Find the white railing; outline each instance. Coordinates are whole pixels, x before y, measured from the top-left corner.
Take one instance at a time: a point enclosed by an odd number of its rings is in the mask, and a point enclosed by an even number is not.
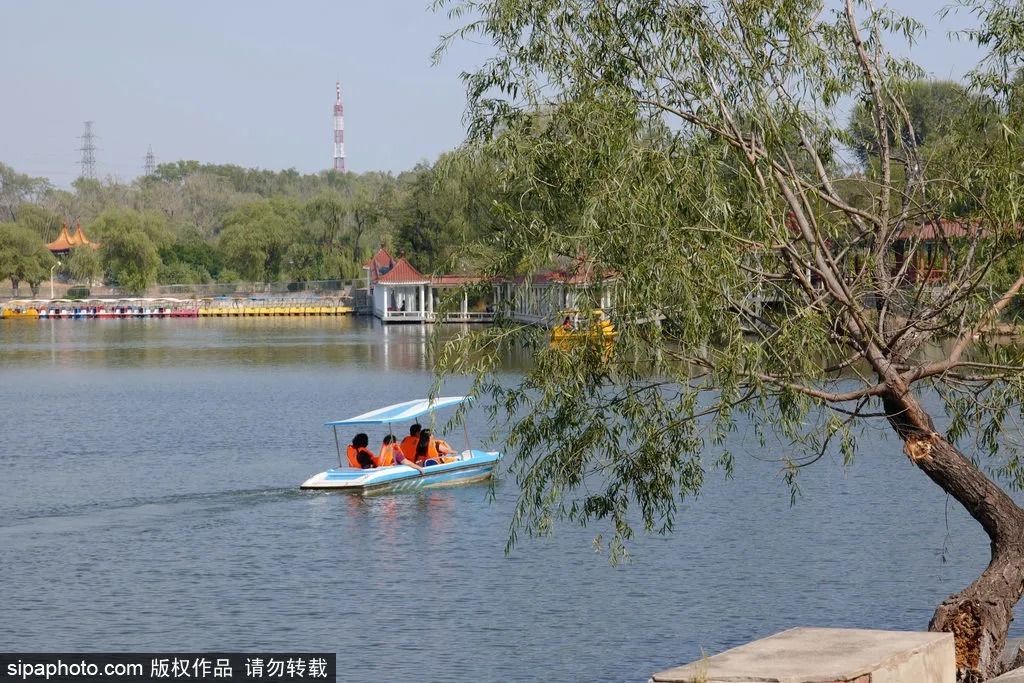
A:
[[[385,311],[379,308],[374,308],[373,314],[384,322],[425,322],[430,323],[437,322],[439,314],[435,312],[421,312],[417,310],[410,311],[390,310]],[[444,314],[443,321],[448,322],[481,323],[493,321],[495,316],[494,312],[480,311],[469,311],[465,312],[455,311],[449,311]]]

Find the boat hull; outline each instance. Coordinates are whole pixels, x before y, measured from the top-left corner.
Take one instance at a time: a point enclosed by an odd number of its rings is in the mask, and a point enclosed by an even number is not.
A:
[[[38,311],[33,309],[23,311],[19,310],[8,309],[4,308],[0,314],[0,318],[5,319],[38,319],[40,316]]]
[[[501,458],[500,452],[464,451],[458,461],[427,466],[423,475],[413,468],[401,465],[363,470],[349,467],[333,468],[310,477],[299,487],[304,490],[330,490],[369,494],[417,490],[427,488],[458,485],[482,481],[490,477],[495,466]]]

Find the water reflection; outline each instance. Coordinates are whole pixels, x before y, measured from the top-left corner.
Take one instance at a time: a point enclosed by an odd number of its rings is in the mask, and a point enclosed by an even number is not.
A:
[[[115,368],[206,366],[342,366],[378,369],[385,372],[430,371],[432,327],[418,325],[384,326],[374,319],[348,316],[324,318],[242,318],[70,320],[35,321],[31,324],[0,324],[0,346],[7,367],[36,367],[46,365],[56,368],[102,367]],[[458,332],[454,327],[443,332],[443,336]]]

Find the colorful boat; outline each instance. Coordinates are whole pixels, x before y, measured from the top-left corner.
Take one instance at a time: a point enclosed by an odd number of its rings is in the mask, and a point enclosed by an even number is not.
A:
[[[4,318],[72,319],[143,318],[196,318],[199,314],[196,299],[156,298],[88,299],[73,300],[55,299],[11,300],[0,314]]]
[[[301,484],[300,489],[337,490],[364,494],[420,489],[469,483],[488,479],[503,454],[497,452],[476,450],[469,447],[467,434],[467,449],[456,455],[446,458],[446,462],[424,466],[422,474],[416,469],[407,465],[396,465],[366,469],[344,466],[338,432],[338,426],[369,425],[387,425],[390,434],[392,424],[410,422],[420,416],[445,407],[455,406],[467,401],[469,397],[455,396],[413,400],[377,409],[352,418],[324,423],[334,429],[335,441],[337,447],[339,466],[314,475]]]
[[[566,311],[562,324],[554,328],[551,335],[551,347],[563,350],[568,350],[576,346],[595,342],[599,342],[610,348],[614,343],[617,333],[613,323],[605,316],[603,310],[595,309],[587,316],[575,311]]]
[[[4,308],[0,313],[0,318],[5,319],[39,319],[39,311],[33,308],[24,309],[17,307],[13,308]]]

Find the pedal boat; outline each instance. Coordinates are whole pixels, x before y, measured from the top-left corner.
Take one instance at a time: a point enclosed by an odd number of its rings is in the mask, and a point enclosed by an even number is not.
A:
[[[424,466],[424,473],[406,465],[396,465],[366,469],[353,468],[346,465],[342,455],[338,427],[368,424],[373,425],[388,425],[387,433],[394,433],[391,424],[412,422],[418,417],[438,409],[463,404],[469,397],[455,396],[413,400],[374,410],[348,419],[328,422],[324,425],[333,428],[338,455],[339,466],[314,475],[300,485],[302,490],[324,490],[345,491],[364,494],[416,490],[431,487],[458,485],[486,480],[502,457],[502,453],[470,449],[467,432],[467,449],[456,455],[448,455],[445,462]]]

